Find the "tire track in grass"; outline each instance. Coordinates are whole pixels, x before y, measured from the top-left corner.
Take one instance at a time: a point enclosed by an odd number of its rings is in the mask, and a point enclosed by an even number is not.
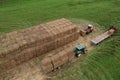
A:
[[[94,73],[94,69],[98,69],[97,72],[95,70],[95,74],[98,74],[98,75],[97,77],[99,77],[100,80],[113,80],[113,78],[112,78],[110,73],[108,71],[104,66],[101,66],[105,63],[102,64],[102,63],[98,61],[98,62],[94,59],[97,58],[102,58],[98,56],[93,56],[88,59],[89,61],[87,62],[91,65],[89,66],[93,66],[91,67],[93,70]],[[101,75],[100,76],[99,74],[103,74]],[[96,79],[97,79],[98,78],[96,78]]]
[[[91,63],[93,62],[87,61],[88,66],[87,64],[86,66],[83,70],[84,73],[84,69],[86,71],[86,75],[88,76],[86,76],[89,80],[93,80],[97,78],[98,76],[99,78],[99,75],[95,73],[97,72],[93,70],[97,68],[96,67],[95,64]]]

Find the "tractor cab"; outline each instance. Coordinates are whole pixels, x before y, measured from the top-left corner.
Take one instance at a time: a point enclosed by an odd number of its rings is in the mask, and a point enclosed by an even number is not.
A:
[[[78,57],[82,54],[85,54],[87,50],[86,48],[87,47],[83,45],[81,46],[82,45],[77,45],[74,49],[75,56]]]

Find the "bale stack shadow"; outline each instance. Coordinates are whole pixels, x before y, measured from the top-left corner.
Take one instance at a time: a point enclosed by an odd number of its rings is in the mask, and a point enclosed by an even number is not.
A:
[[[56,21],[49,22],[45,24],[41,24],[37,26],[30,28],[13,32],[6,34],[2,36],[0,36],[0,73],[1,73],[18,65],[35,57],[41,56],[41,55],[45,54],[50,51],[65,45],[73,41],[78,39],[79,35],[79,32],[77,30],[77,26],[68,20],[63,18],[62,19],[54,20]],[[62,55],[60,52],[57,56],[53,57],[52,58],[48,60],[46,58],[44,65],[47,65],[50,61],[51,60],[53,61],[59,58],[60,57],[61,61],[60,63],[54,63],[54,67],[57,67],[59,65],[61,65],[66,62],[69,61],[70,58],[68,57],[71,55],[68,56],[64,54],[66,52],[62,52]],[[49,68],[50,66],[50,69],[54,68],[49,65],[49,67],[47,68],[45,68],[49,70],[46,72],[51,71],[48,69]],[[61,63],[62,62],[64,63]]]

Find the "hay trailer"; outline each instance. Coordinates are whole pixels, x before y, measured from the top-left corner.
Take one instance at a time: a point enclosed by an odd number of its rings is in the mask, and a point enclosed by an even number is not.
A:
[[[94,45],[96,45],[103,41],[112,35],[117,31],[117,27],[113,26],[111,27],[110,28],[110,29],[104,33],[98,36],[91,40],[91,43]]]

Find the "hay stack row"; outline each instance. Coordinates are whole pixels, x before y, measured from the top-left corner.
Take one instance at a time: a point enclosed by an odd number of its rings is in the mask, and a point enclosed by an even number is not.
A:
[[[74,54],[73,50],[74,49],[68,48],[64,50],[63,50],[60,52],[54,55],[44,58],[41,62],[41,67],[44,73],[48,73],[61,66],[67,64],[67,63],[72,61],[74,58]]]
[[[0,72],[2,72],[8,69],[10,69],[24,62],[25,61],[29,60],[33,58],[41,55],[46,53],[47,52],[62,46],[75,40],[78,39],[79,33],[77,31],[77,26],[73,24],[73,23],[68,20],[63,18],[64,19],[61,19],[43,24],[30,28],[13,32],[0,37],[0,59],[1,57],[0,64]]]

